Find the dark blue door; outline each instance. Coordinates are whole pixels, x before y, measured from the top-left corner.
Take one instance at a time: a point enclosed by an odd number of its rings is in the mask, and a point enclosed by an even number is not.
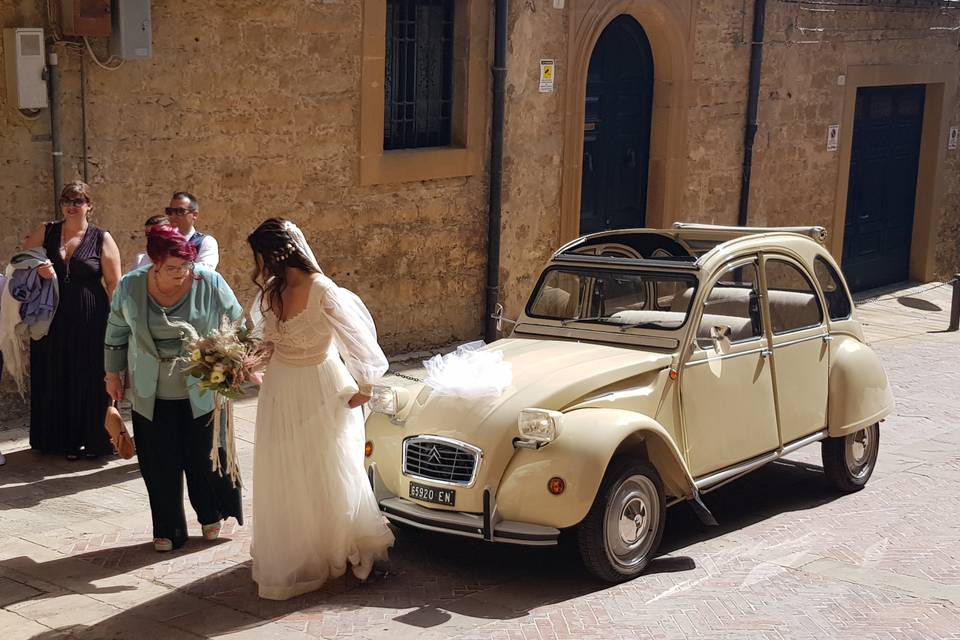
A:
[[[653,59],[649,43],[643,29],[633,17],[623,15],[613,20],[602,33],[592,54],[587,77],[582,175],[580,234],[610,229],[641,227],[645,225],[653,86]]]
[[[846,217],[842,266],[851,289],[855,291],[876,287],[908,279],[925,89],[923,85],[860,88],[857,94]]]

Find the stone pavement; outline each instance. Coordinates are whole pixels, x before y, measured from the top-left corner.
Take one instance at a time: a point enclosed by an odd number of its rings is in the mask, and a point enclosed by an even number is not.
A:
[[[368,585],[346,577],[329,583],[325,590],[282,603],[258,600],[250,576],[250,527],[225,526],[223,539],[211,545],[194,538],[179,552],[162,555],[151,551],[148,501],[135,462],[75,463],[30,453],[22,427],[0,431],[0,446],[9,460],[0,470],[0,640],[75,638],[194,639],[200,637],[285,639],[334,638],[559,640],[593,638],[832,638],[903,639],[960,638],[960,373],[960,335],[946,332],[949,289],[880,292],[862,305],[863,321],[887,368],[898,399],[897,413],[883,424],[880,462],[866,490],[844,497],[829,490],[820,471],[818,447],[811,448],[705,496],[721,526],[705,529],[684,504],[670,510],[661,556],[640,579],[618,586],[599,584],[584,574],[573,548],[529,549],[492,545],[406,530],[400,532],[387,575]],[[238,410],[242,464],[250,475],[255,407],[249,403]]]

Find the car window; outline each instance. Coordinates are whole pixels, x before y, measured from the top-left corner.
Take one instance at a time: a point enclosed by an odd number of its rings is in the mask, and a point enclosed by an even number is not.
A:
[[[565,268],[556,267],[546,271],[532,297],[527,310],[529,316],[571,321],[595,322],[602,324],[660,329],[675,329],[685,324],[697,280],[691,275],[635,271]]]
[[[759,279],[756,264],[747,264],[726,270],[711,289],[704,301],[703,312],[697,334],[697,344],[705,349],[712,346],[712,331],[714,327],[729,327],[729,338],[732,343],[750,340],[763,335],[762,315],[759,304]]]
[[[832,320],[842,320],[850,317],[852,306],[850,299],[835,269],[821,257],[817,257],[814,262],[814,272],[824,294],[828,308],[829,316]]]
[[[774,334],[779,334],[819,325],[823,319],[823,313],[813,285],[806,275],[794,264],[778,259],[766,260],[766,272],[768,295],[771,317],[771,322]]]
[[[530,309],[532,315],[550,318],[571,318],[577,315],[582,297],[585,284],[585,280],[574,274],[559,270],[551,270],[545,276]]]

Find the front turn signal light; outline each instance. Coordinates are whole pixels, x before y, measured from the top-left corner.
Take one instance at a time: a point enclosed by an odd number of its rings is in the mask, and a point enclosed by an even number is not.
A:
[[[373,445],[372,441],[366,441],[364,451],[365,457],[371,457],[373,453],[374,449],[374,445]]]
[[[548,489],[551,494],[555,495],[559,495],[563,493],[565,489],[565,482],[562,478],[558,477],[552,477],[548,482]]]

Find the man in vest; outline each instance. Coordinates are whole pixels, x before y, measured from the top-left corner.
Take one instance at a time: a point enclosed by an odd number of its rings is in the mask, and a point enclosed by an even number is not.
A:
[[[170,222],[197,250],[197,262],[215,270],[219,262],[219,251],[218,244],[214,237],[201,233],[195,229],[194,225],[199,215],[199,206],[195,197],[187,192],[177,192],[172,195],[170,205],[164,210]]]

